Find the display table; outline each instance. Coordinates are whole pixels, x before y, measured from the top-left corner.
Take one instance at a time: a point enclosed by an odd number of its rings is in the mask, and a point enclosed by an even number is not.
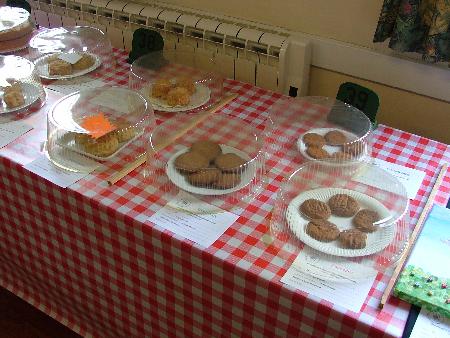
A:
[[[360,312],[356,313],[282,284],[280,279],[289,267],[277,248],[261,238],[268,233],[270,216],[277,190],[283,177],[289,174],[300,162],[278,153],[268,161],[268,184],[253,202],[247,206],[238,219],[212,246],[205,249],[158,227],[146,220],[158,209],[158,191],[144,183],[142,166],[110,188],[105,182],[105,173],[95,173],[64,190],[21,167],[38,156],[46,137],[46,112],[60,95],[48,90],[48,102],[43,108],[25,118],[35,129],[0,150],[0,285],[4,287],[83,336],[133,337],[182,336],[267,336],[398,337],[402,335],[410,305],[393,297],[380,313],[377,306],[390,275],[379,274]],[[381,125],[374,132],[373,156],[424,171],[426,176],[415,200],[410,201],[410,214],[412,223],[416,222],[437,175],[441,163],[450,161],[450,146]],[[225,92],[237,92],[240,96],[222,109],[223,113],[262,123],[267,116],[267,110],[281,95],[243,83],[226,80]],[[101,79],[111,85],[127,86],[129,65],[125,63],[126,53],[116,50],[117,68],[104,69]],[[435,202],[444,206],[450,194],[450,172],[446,173]]]

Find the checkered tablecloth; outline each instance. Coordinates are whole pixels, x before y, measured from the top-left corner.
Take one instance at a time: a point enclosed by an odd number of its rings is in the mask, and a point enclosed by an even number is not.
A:
[[[105,172],[95,173],[64,190],[26,170],[22,166],[38,156],[46,137],[46,112],[59,95],[49,92],[47,104],[38,112],[25,119],[36,128],[0,151],[0,284],[83,336],[115,337],[230,336],[249,337],[268,336],[335,337],[364,336],[390,337],[401,336],[410,306],[393,297],[381,312],[377,307],[390,274],[379,274],[360,312],[356,313],[280,283],[280,279],[289,267],[289,259],[277,247],[264,240],[268,232],[270,215],[281,180],[300,164],[300,160],[288,150],[269,157],[267,180],[264,190],[250,203],[246,205],[238,220],[209,248],[202,248],[151,223],[147,220],[162,204],[156,187],[145,183],[143,166],[110,188],[105,184]],[[417,196],[410,204],[410,219],[415,222],[424,205],[442,163],[450,160],[450,146],[384,126],[379,126],[373,134],[373,156],[424,171],[426,176]],[[278,94],[236,81],[227,80],[224,85],[227,92],[236,92],[240,95],[219,113],[238,117],[255,124],[263,124],[272,105],[283,97]],[[104,68],[100,74],[103,81],[115,85],[127,85],[128,68],[123,51],[114,51],[119,63],[116,67]],[[445,204],[450,194],[450,172],[446,173],[435,203]]]

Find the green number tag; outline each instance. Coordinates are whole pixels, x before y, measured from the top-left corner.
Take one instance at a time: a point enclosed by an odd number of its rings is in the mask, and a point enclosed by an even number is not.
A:
[[[378,111],[379,103],[379,99],[377,94],[373,91],[360,85],[350,82],[346,82],[341,85],[337,94],[337,99],[341,101],[345,102],[362,111],[370,120],[375,128],[377,124],[376,115]]]
[[[131,63],[141,56],[147,54],[151,52],[159,51],[163,50],[164,45],[164,41],[161,35],[156,31],[151,30],[143,28],[139,28],[133,33],[132,48],[129,54],[128,63]]]

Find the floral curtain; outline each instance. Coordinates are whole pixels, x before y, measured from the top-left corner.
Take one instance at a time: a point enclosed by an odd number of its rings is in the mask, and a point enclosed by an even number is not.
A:
[[[374,42],[381,42],[390,37],[389,47],[402,52],[417,52],[422,54],[424,60],[431,62],[450,61],[450,0],[384,0],[377,28],[374,37]]]

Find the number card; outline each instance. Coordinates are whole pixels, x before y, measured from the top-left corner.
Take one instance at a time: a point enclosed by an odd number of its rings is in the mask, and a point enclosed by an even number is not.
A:
[[[350,82],[346,82],[341,85],[337,94],[337,99],[344,102],[349,104],[354,107],[362,111],[370,120],[376,128],[377,123],[376,119],[376,115],[378,111],[379,103],[379,99],[377,94],[373,91],[360,85]]]
[[[162,37],[158,32],[151,30],[143,28],[139,28],[133,33],[132,46],[127,62],[131,64],[138,58],[143,55],[147,54],[151,52],[159,51],[163,50],[164,45],[164,41]]]

